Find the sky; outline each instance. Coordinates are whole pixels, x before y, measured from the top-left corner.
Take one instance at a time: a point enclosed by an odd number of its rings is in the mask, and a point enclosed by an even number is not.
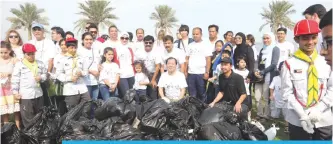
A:
[[[183,24],[189,25],[190,29],[194,27],[201,27],[203,30],[203,37],[208,38],[208,26],[211,24],[215,24],[220,27],[219,34],[220,39],[223,39],[223,35],[226,31],[230,30],[235,33],[240,32],[247,34],[253,34],[258,41],[261,41],[262,34],[270,30],[269,26],[265,27],[261,33],[258,28],[265,23],[260,14],[263,7],[267,7],[271,0],[111,0],[111,6],[115,8],[113,12],[119,19],[113,21],[120,30],[135,33],[136,28],[143,28],[146,35],[154,35],[154,24],[157,22],[149,19],[152,12],[155,12],[155,6],[165,4],[169,6],[176,11],[175,16],[179,20],[178,25]],[[11,23],[5,19],[8,17],[13,16],[10,11],[11,8],[19,8],[19,5],[27,2],[31,2],[36,4],[38,8],[44,8],[46,11],[43,15],[48,17],[50,25],[45,28],[49,29],[53,26],[60,26],[66,31],[72,31],[76,34],[77,31],[74,31],[74,22],[82,17],[76,13],[80,11],[78,7],[78,2],[85,2],[82,0],[28,0],[24,1],[10,0],[0,0],[0,19],[1,23],[0,32],[0,40],[4,39],[6,31],[10,28]],[[328,9],[332,8],[332,0],[290,0],[290,2],[294,4],[295,14],[289,16],[295,22],[303,19],[302,12],[311,5],[318,3],[323,5]],[[23,29],[19,31],[24,41],[27,41],[28,34],[27,31]],[[288,32],[287,40],[292,41],[293,35],[292,31]],[[107,34],[107,29],[101,29],[99,34]],[[175,37],[178,27],[171,29]],[[49,33],[46,37],[50,38]]]

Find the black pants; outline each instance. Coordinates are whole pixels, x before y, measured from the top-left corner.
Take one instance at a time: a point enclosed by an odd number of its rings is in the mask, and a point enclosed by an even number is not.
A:
[[[69,110],[77,105],[82,102],[86,102],[90,100],[91,100],[91,98],[88,92],[80,94],[77,95],[67,96],[65,96],[64,102],[65,101],[67,109],[68,109],[69,112]]]
[[[41,97],[34,99],[21,99],[20,102],[20,111],[22,122],[24,127],[26,127],[32,123],[33,123],[32,119],[39,113],[41,109],[44,105],[44,99],[42,95]]]
[[[65,97],[63,96],[52,96],[51,98],[53,105],[55,105],[57,107],[58,111],[61,116],[65,114],[67,112],[66,105],[65,100],[64,102]]]
[[[295,126],[289,123],[288,125],[289,129],[289,139],[292,140],[332,140],[332,126],[323,127],[317,128],[314,129],[314,133],[312,134],[310,134],[305,131],[304,131],[302,127]]]
[[[128,90],[132,89],[135,82],[135,81],[134,77],[129,77],[131,78],[120,78],[118,86],[119,97],[122,98],[123,98]]]
[[[150,99],[154,100],[158,99],[158,89],[157,85],[154,89],[151,85],[148,85],[147,88],[147,94],[150,98]],[[155,73],[151,73],[148,77],[150,82],[151,82],[152,78],[154,74]],[[158,84],[159,79],[160,75],[159,73],[156,78],[156,83]]]
[[[44,103],[45,106],[50,106],[51,105],[51,101],[48,95],[48,91],[47,91],[49,86],[48,79],[47,81],[40,83],[41,88],[43,93]]]

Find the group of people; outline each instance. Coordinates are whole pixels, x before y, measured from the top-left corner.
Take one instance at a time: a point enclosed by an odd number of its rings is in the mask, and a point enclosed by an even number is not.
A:
[[[129,32],[121,32],[119,36],[117,26],[110,26],[108,30],[109,35],[103,35],[99,37],[98,27],[93,23],[88,23],[79,43],[72,32],[66,32],[60,27],[52,27],[52,40],[44,38],[44,26],[35,22],[32,26],[32,31],[35,39],[23,44],[20,34],[14,30],[9,31],[5,41],[1,41],[0,58],[1,102],[0,109],[2,122],[9,122],[9,114],[14,114],[17,127],[27,126],[44,105],[55,104],[68,110],[85,101],[101,99],[106,100],[111,97],[123,98],[128,90],[133,89],[138,93],[135,99],[136,103],[141,103],[142,98],[154,100],[160,98],[169,103],[178,101],[186,96],[195,97],[212,107],[220,101],[226,101],[233,105],[236,113],[240,113],[240,118],[251,121],[251,108],[255,105],[257,110],[257,120],[264,122],[272,118],[279,118],[282,112],[286,123],[285,132],[289,132],[290,139],[332,139],[332,76],[331,71],[332,49],[332,9],[325,15],[319,12],[325,7],[318,5],[313,5],[304,12],[306,20],[301,20],[295,25],[294,38],[300,47],[296,49],[292,43],[286,41],[287,29],[282,27],[277,30],[276,35],[270,32],[262,34],[263,48],[256,52],[254,36],[250,34],[227,32],[223,35],[223,41],[218,36],[219,28],[216,24],[208,27],[209,39],[202,39],[202,29],[198,27],[192,28],[192,38],[190,38],[190,28],[186,25],[181,25],[176,39],[161,30],[156,40],[153,36],[145,35],[142,28],[136,29],[136,36],[137,40],[133,41],[133,34]],[[317,43],[321,33],[323,37],[323,43]],[[253,91],[255,104],[252,103],[252,95]]]

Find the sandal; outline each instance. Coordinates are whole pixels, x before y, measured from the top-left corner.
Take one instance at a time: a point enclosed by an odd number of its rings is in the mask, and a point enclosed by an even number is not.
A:
[[[289,133],[289,129],[287,125],[284,129],[285,134],[286,133]]]

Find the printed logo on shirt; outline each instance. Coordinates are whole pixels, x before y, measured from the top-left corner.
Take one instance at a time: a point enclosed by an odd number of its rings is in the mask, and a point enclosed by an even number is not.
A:
[[[67,64],[66,62],[65,66],[69,66],[68,62]]]
[[[295,68],[294,73],[302,73],[302,69],[296,69]]]

